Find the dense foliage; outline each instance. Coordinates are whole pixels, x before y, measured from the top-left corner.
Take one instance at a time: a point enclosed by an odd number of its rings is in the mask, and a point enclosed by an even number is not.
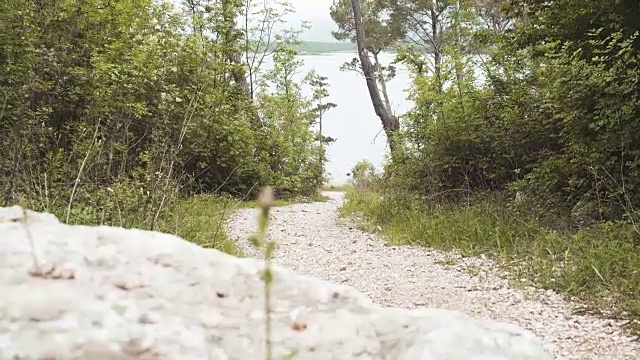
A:
[[[413,71],[412,98],[416,106],[403,116],[400,134],[404,145],[390,159],[383,174],[355,178],[356,191],[364,184],[374,192],[352,192],[350,208],[361,211],[393,237],[433,246],[457,247],[470,253],[491,252],[531,270],[528,274],[549,286],[597,302],[614,299],[627,316],[639,318],[640,275],[636,269],[640,264],[640,9],[637,1],[447,0],[425,1],[411,0],[367,0],[380,5],[386,17],[407,27],[399,32],[435,51],[420,52],[397,45],[399,58]],[[612,308],[613,303],[599,304]]]
[[[31,209],[54,212],[66,221],[156,227],[164,209],[186,194],[222,192],[236,196],[253,195],[266,183],[289,195],[312,195],[323,182],[323,144],[316,137],[314,99],[303,97],[299,87],[312,85],[290,77],[300,65],[289,45],[296,43],[295,32],[281,39],[268,55],[274,58],[272,70],[259,79],[265,86],[248,93],[245,74],[249,64],[240,60],[259,39],[248,39],[248,29],[239,29],[235,20],[246,10],[244,1],[184,1],[188,11],[178,11],[176,7],[161,1],[52,0],[48,1],[4,1],[0,3],[0,180],[0,205],[22,204]],[[252,62],[252,71],[257,72],[258,63]]]
[[[618,21],[600,22],[603,15],[596,3],[582,2],[578,11],[560,1],[544,6],[516,2],[503,6],[504,17],[511,16],[515,25],[494,37],[491,46],[483,49],[480,65],[486,81],[478,86],[476,79],[466,73],[463,84],[456,81],[454,70],[443,73],[453,85],[440,92],[430,74],[416,73],[414,85],[416,106],[407,116],[406,135],[410,150],[407,154],[412,187],[426,194],[440,193],[462,194],[451,190],[462,189],[473,191],[516,190],[542,213],[549,212],[567,216],[565,225],[584,225],[588,222],[608,220],[637,220],[636,208],[640,205],[640,99],[640,70],[637,65],[640,58],[639,25],[627,19],[638,19],[639,12],[623,7],[605,7],[607,16]],[[451,48],[448,59],[454,59],[459,49]],[[476,42],[471,45],[480,48],[482,43]],[[483,24],[476,17],[473,24]]]

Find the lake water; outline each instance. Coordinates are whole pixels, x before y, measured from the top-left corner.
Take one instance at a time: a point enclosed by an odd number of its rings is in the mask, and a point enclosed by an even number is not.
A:
[[[326,113],[323,118],[323,133],[338,140],[327,147],[328,160],[327,170],[331,177],[331,183],[342,184],[348,179],[347,174],[358,161],[367,159],[372,162],[376,167],[380,168],[387,152],[386,137],[382,129],[381,123],[372,106],[364,78],[355,72],[339,70],[341,65],[358,55],[354,53],[332,53],[320,55],[300,55],[299,58],[304,61],[302,72],[306,73],[313,69],[320,74],[328,78],[330,96],[327,100],[339,105]],[[393,109],[396,115],[400,115],[412,108],[412,102],[407,99],[407,90],[410,86],[411,78],[406,68],[398,64],[396,77],[387,84],[389,95]],[[394,54],[383,54],[380,56],[382,64],[387,64],[393,60]],[[271,65],[267,61],[265,69]]]

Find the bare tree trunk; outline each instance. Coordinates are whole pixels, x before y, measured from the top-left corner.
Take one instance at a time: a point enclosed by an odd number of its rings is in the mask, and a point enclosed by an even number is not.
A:
[[[442,86],[441,67],[442,58],[441,49],[440,38],[438,30],[438,21],[439,23],[438,15],[436,9],[437,0],[433,0],[433,5],[430,11],[431,21],[431,26],[433,46],[434,66],[434,72],[438,85],[438,91],[441,92],[443,85]]]
[[[455,37],[456,47],[455,51],[457,52],[456,56],[455,65],[456,80],[457,80],[458,95],[462,98],[463,92],[464,74],[463,70],[462,57],[461,34],[460,33],[460,1],[458,0],[456,2],[455,28]]]
[[[365,77],[368,90],[376,115],[380,118],[384,130],[386,134],[389,147],[392,153],[396,150],[396,134],[399,128],[399,120],[384,103],[378,87],[376,73],[374,65],[370,61],[366,48],[364,27],[362,21],[362,12],[359,0],[351,0],[354,18],[354,22],[356,33],[356,39],[359,57],[362,69]]]
[[[318,121],[319,127],[318,133],[319,145],[319,157],[318,161],[319,165],[319,171],[318,178],[322,177],[324,173],[323,152],[324,152],[323,145],[323,112],[322,109],[319,113]],[[322,99],[320,99],[320,108],[322,108]]]
[[[378,81],[380,82],[380,89],[384,98],[385,104],[387,108],[390,112],[391,110],[391,105],[386,85],[386,82],[384,78],[384,74],[382,72],[382,67],[379,61],[378,54],[379,53],[373,53],[375,64],[376,71],[379,75]]]
[[[241,87],[243,91],[251,102],[253,104],[253,91],[251,85],[245,75],[242,62],[242,49],[235,49],[227,53],[227,58],[231,65],[230,74],[236,84]],[[223,34],[226,47],[228,49],[233,47],[234,32],[237,31],[237,26],[235,18],[236,13],[234,7],[233,9],[234,4],[228,1],[222,1],[223,10],[223,19],[225,22],[225,33]],[[258,126],[261,121],[258,111],[254,110],[253,118],[254,126]]]

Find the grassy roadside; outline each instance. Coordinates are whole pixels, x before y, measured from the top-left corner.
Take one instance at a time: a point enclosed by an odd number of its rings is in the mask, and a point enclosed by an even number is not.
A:
[[[346,192],[352,188],[350,185],[337,185],[331,184],[333,185],[327,185],[322,188],[323,191],[339,191]]]
[[[240,250],[228,237],[225,231],[225,223],[236,209],[247,208],[254,208],[258,206],[257,200],[239,200],[234,198],[216,195],[199,195],[182,199],[168,212],[169,214],[160,225],[158,230],[176,235],[203,247],[216,249],[235,256],[243,256]],[[322,201],[326,201],[328,197],[318,194],[307,198],[279,199],[271,206],[275,207],[291,205],[296,203]]]
[[[535,219],[514,215],[505,204],[495,200],[483,199],[464,205],[445,205],[429,209],[415,201],[382,198],[373,192],[358,193],[348,190],[346,203],[340,210],[345,217],[357,215],[366,229],[379,229],[392,243],[427,246],[440,249],[456,249],[466,256],[485,254],[490,255],[502,266],[506,267],[516,276],[529,279],[533,284],[546,289],[553,289],[577,299],[584,304],[586,311],[627,320],[629,327],[636,335],[640,335],[640,246],[638,233],[629,225],[617,223],[602,224],[585,228],[575,233],[555,231],[545,227]]]
[[[228,237],[225,231],[225,222],[233,212],[238,201],[231,198],[215,195],[199,195],[180,200],[168,213],[170,214],[161,224],[158,230],[160,231],[174,234],[184,239],[206,248],[213,248],[232,255],[238,256],[242,255],[240,251]]]
[[[322,202],[327,201],[330,199],[319,192],[315,194],[308,197],[298,197],[283,199],[278,199],[274,201],[271,207],[275,207],[286,206],[295,204],[299,203]],[[245,200],[238,203],[238,207],[245,208],[254,208],[258,206],[258,200]]]

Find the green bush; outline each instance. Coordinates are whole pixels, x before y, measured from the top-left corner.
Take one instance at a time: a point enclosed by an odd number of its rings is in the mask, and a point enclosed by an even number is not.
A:
[[[0,6],[0,79],[0,178],[0,205],[22,204],[34,210],[52,212],[65,222],[140,227],[154,230],[184,198],[196,194],[229,194],[237,197],[254,196],[263,185],[271,184],[282,189],[285,196],[314,195],[322,184],[323,144],[316,140],[313,126],[317,116],[312,107],[323,97],[309,98],[302,96],[301,86],[322,87],[327,84],[311,85],[282,75],[298,71],[301,65],[290,48],[296,40],[292,32],[274,50],[275,68],[262,79],[264,87],[249,94],[242,82],[247,65],[235,59],[247,47],[234,20],[243,8],[242,2],[225,2],[200,8],[192,13],[177,12],[169,3],[148,0],[110,3],[103,7],[89,0],[73,1],[53,0],[44,2],[3,2]]]
[[[342,214],[346,216],[358,215],[364,220],[361,225],[370,230],[379,229],[393,243],[425,246],[448,250],[458,250],[465,256],[488,254],[513,273],[518,280],[524,277],[545,288],[556,290],[584,301],[590,311],[613,313],[626,319],[640,321],[640,234],[632,225],[617,223],[604,223],[584,228],[575,233],[552,230],[534,218],[515,216],[505,203],[505,198],[494,194],[474,197],[467,205],[453,203],[436,206],[426,206],[421,199],[408,200],[382,196],[380,192],[372,191],[363,193],[348,191],[347,201],[341,209]]]

